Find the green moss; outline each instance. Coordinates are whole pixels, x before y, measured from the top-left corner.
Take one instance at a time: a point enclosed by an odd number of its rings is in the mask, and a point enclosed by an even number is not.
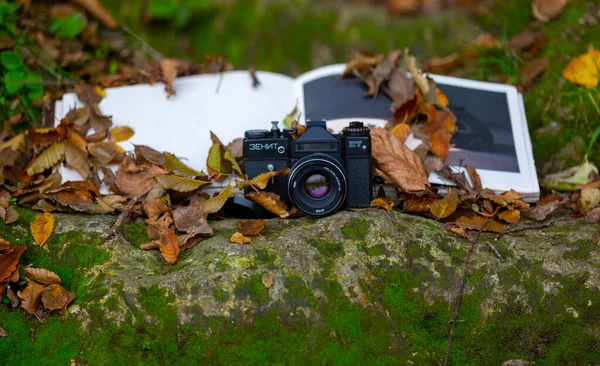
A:
[[[314,239],[312,242],[313,244],[318,250],[320,254],[329,258],[327,259],[333,259],[340,256],[344,253],[344,248],[342,244],[338,242],[320,239]]]
[[[147,235],[146,229],[146,225],[142,223],[131,223],[126,225],[121,225],[118,230],[118,231],[123,237],[126,241],[137,247],[138,247],[142,244],[149,242],[149,239]]]
[[[389,252],[385,246],[380,244],[372,247],[367,247],[366,250],[367,255],[372,256],[379,256],[388,254]]]
[[[349,239],[364,239],[370,230],[370,224],[368,220],[364,219],[352,219],[350,222],[342,227],[341,230],[345,237]]]
[[[275,261],[278,257],[275,255],[271,255],[270,253],[270,249],[268,248],[260,248],[254,247],[255,251],[254,251],[257,260],[263,263],[267,266],[267,268],[271,269],[275,268]]]
[[[262,276],[256,276],[245,281],[237,285],[234,291],[235,297],[239,300],[243,300],[249,298],[254,302],[261,304],[265,304],[268,300],[268,296],[267,289],[262,282]]]
[[[574,243],[575,247],[573,250],[566,251],[563,255],[563,258],[567,259],[578,260],[584,260],[588,258],[594,249],[594,245],[591,240],[581,240]]]

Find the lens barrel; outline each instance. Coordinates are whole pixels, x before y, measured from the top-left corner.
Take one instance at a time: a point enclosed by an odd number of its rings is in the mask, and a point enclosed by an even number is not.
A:
[[[319,153],[315,153],[304,157],[298,160],[292,167],[288,176],[288,193],[292,204],[301,211],[312,216],[325,216],[335,212],[341,207],[345,200],[347,192],[347,186],[346,175],[343,167],[340,162],[328,155]]]

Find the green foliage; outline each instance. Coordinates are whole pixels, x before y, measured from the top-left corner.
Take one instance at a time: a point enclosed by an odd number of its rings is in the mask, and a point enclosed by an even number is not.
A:
[[[74,12],[68,16],[64,18],[54,18],[51,23],[49,28],[50,32],[54,34],[58,37],[68,39],[77,37],[83,30],[85,25],[85,21],[83,15],[79,12]]]

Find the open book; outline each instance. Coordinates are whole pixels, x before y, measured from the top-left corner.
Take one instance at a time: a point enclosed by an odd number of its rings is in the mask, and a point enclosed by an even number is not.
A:
[[[296,78],[268,72],[256,72],[261,85],[253,89],[248,71],[239,71],[191,76],[176,79],[173,86],[177,94],[167,100],[163,84],[126,86],[108,89],[99,107],[104,114],[112,117],[114,125],[127,125],[135,129],[135,135],[128,141],[120,144],[126,150],[133,150],[133,144],[149,146],[157,150],[174,153],[194,169],[205,171],[206,159],[211,142],[209,130],[213,132],[225,143],[242,136],[247,129],[270,129],[270,121],[283,119],[297,104],[302,121],[323,119],[328,121],[328,127],[336,133],[353,120],[365,121],[370,127],[383,126],[392,115],[390,99],[382,92],[375,97],[363,97],[367,87],[358,79],[340,77],[346,65],[340,64],[316,69]],[[513,189],[522,194],[526,201],[536,201],[540,195],[522,97],[515,87],[443,76],[431,75],[450,102],[450,107],[456,116],[458,129],[451,142],[453,146],[448,153],[445,163],[457,170],[469,165],[478,169],[484,187],[501,192]],[[65,94],[55,109],[56,123],[67,114],[70,109],[82,106],[75,94]],[[63,168],[63,180],[80,180],[78,173]],[[432,184],[451,184],[433,172],[429,179]],[[419,140],[409,137],[406,143],[412,150],[419,145]]]

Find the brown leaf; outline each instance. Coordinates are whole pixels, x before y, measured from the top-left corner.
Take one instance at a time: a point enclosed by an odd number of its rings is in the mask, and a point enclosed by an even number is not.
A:
[[[475,167],[471,166],[467,166],[465,167],[469,175],[474,188],[477,192],[481,192],[483,189],[480,176],[479,175]]]
[[[145,215],[151,220],[156,220],[165,213],[169,212],[169,208],[161,198],[156,198],[151,201],[147,201],[142,203],[142,207]]]
[[[203,234],[199,233],[189,233],[178,237],[178,242],[180,250],[181,251],[187,250],[192,248],[202,240],[203,236]]]
[[[592,236],[592,241],[594,244],[598,244],[600,241],[600,228],[597,230],[596,230]]]
[[[356,70],[358,73],[364,73],[384,60],[384,55],[379,54],[377,55],[371,53],[363,52],[358,52],[346,63],[346,67],[343,73],[342,72],[342,77],[352,76]]]
[[[0,144],[0,151],[1,151],[8,148],[12,149],[14,151],[23,151],[27,142],[25,133],[21,133],[14,136],[8,140]]]
[[[136,155],[136,160],[140,163],[149,163],[161,166],[165,166],[166,162],[166,159],[164,155],[156,150],[144,145],[133,145],[135,146],[134,150]]]
[[[224,205],[229,198],[233,197],[235,190],[233,186],[228,185],[228,186],[221,190],[218,195],[207,200],[201,204],[201,208],[205,215],[216,213],[221,210]]]
[[[109,11],[103,6],[99,0],[74,0],[72,1],[84,8],[88,12],[101,23],[108,28],[114,29],[118,27],[118,23]]]
[[[234,232],[230,238],[230,241],[233,243],[242,244],[246,244],[251,242],[252,241],[250,238],[246,237],[242,234],[238,232]]]
[[[506,231],[508,227],[492,219],[487,219],[487,224],[485,218],[477,216],[470,218],[462,216],[454,223],[459,227],[470,230],[478,230],[489,231],[499,233]]]
[[[10,244],[6,239],[0,238],[0,252],[2,252],[11,248],[11,246]]]
[[[401,123],[397,125],[391,130],[392,134],[398,138],[403,142],[407,139],[410,132],[410,126],[406,123]]]
[[[18,308],[21,302],[18,296],[14,293],[12,289],[8,288],[6,292],[6,296],[8,297],[11,302],[11,307],[14,309]],[[0,297],[1,295],[1,290],[0,292]]]
[[[11,207],[7,207],[5,210],[5,213],[4,218],[5,224],[11,224],[17,221],[19,216],[18,212],[16,211]]]
[[[429,212],[433,203],[436,201],[432,198],[423,198],[423,199],[413,196],[409,199],[404,201],[403,206],[403,212]]]
[[[241,181],[241,180],[236,181],[236,187],[241,190],[248,187],[253,186],[259,189],[265,189],[267,186],[275,176],[284,176],[288,174],[290,169],[289,168],[285,168],[278,171],[271,171],[260,174],[253,178],[249,181],[245,180]]]
[[[37,310],[40,301],[44,286],[39,284],[34,281],[28,280],[28,284],[23,290],[18,292],[17,295],[22,301],[21,306],[27,313],[31,314],[35,314]]]
[[[91,165],[88,159],[88,153],[76,147],[70,143],[65,141],[64,144],[65,144],[64,148],[65,156],[66,166],[71,168],[78,172],[79,174],[84,180],[88,178],[90,171]]]
[[[178,72],[177,69],[178,65],[178,61],[174,59],[165,59],[160,62],[160,67],[162,75],[162,80],[165,85],[165,90],[168,94],[168,98],[176,94],[172,86],[172,84],[177,76]]]
[[[31,129],[27,131],[27,135],[31,141],[35,144],[39,146],[44,147],[51,145],[59,141],[60,137],[59,131],[55,128],[38,128],[36,129]]]
[[[63,159],[65,151],[65,142],[57,142],[46,149],[38,156],[31,160],[26,169],[27,174],[31,176],[38,174],[56,165]]]
[[[274,276],[271,274],[267,272],[265,273],[264,273],[261,279],[262,282],[265,287],[266,288],[268,289],[272,287],[274,283]]]
[[[243,235],[257,235],[263,230],[267,220],[262,219],[253,220],[238,221],[238,227],[236,231]]]
[[[393,202],[389,202],[382,198],[376,198],[371,201],[370,206],[371,207],[379,207],[384,209],[389,212],[393,210],[394,204]]]
[[[156,176],[156,179],[164,189],[171,189],[178,192],[189,192],[197,189],[204,185],[212,183],[210,181],[204,180],[193,179],[179,175],[171,174]]]
[[[177,238],[175,234],[170,230],[166,228],[160,228],[160,244],[159,248],[163,257],[168,263],[173,264],[177,262],[178,256],[180,252],[179,243]]]
[[[550,64],[550,58],[546,57],[540,57],[527,61],[521,68],[520,73],[520,77],[523,83],[522,88],[526,89],[530,87],[537,78],[547,69]]]
[[[102,141],[89,146],[88,149],[91,155],[94,157],[97,164],[98,165],[102,166],[110,164],[117,164],[123,161],[123,159],[125,156],[125,150],[115,142],[111,141],[106,142]]]
[[[498,218],[502,220],[512,224],[517,223],[520,219],[520,210],[510,209],[502,212],[498,215]]]
[[[103,181],[109,191],[116,194],[121,194],[123,193],[119,187],[118,186],[116,181],[116,177],[112,170],[105,167],[101,167],[101,170],[103,174],[102,183]]]
[[[580,198],[581,205],[581,209],[583,212],[587,212],[596,207],[600,202],[600,188],[585,188],[581,190],[581,200]]]
[[[63,309],[74,299],[74,295],[69,292],[58,284],[52,284],[45,287],[41,295],[41,300],[44,307],[50,311]]]
[[[390,77],[388,84],[388,88],[384,89],[386,93],[392,100],[395,105],[401,105],[403,104],[415,96],[416,90],[415,85],[412,79],[407,76],[407,72],[404,68],[396,67],[393,71]]]
[[[0,337],[7,337],[8,335],[8,334],[0,325]]]
[[[53,272],[45,269],[39,268],[26,267],[25,272],[29,278],[37,282],[48,285],[53,284],[61,284],[61,278]]]
[[[532,4],[532,10],[534,18],[542,22],[548,22],[554,18],[560,15],[563,11],[569,0],[534,0]]]
[[[131,127],[127,126],[117,126],[113,128],[112,128],[109,133],[109,140],[113,142],[120,142],[125,141],[129,139],[134,135],[134,131]]]
[[[25,251],[26,247],[25,245],[17,245],[5,252],[0,255],[0,283],[11,277],[13,273],[17,268],[19,263],[19,259],[23,252]]]
[[[213,230],[207,221],[201,208],[194,206],[187,206],[183,207],[179,207],[173,211],[173,217],[177,230],[188,233],[200,233],[204,235],[214,235]]]
[[[282,218],[286,218],[290,215],[287,211],[287,206],[282,200],[281,202],[280,196],[274,193],[270,192],[260,191],[262,192],[252,192],[246,195],[250,199],[260,205],[268,211]]]
[[[450,216],[456,210],[458,203],[458,195],[455,189],[450,188],[447,196],[440,200],[435,201],[431,206],[430,211],[438,220]]]
[[[587,213],[585,218],[588,223],[592,224],[596,224],[600,223],[600,207],[597,207]]]
[[[407,192],[416,192],[425,190],[429,183],[421,162],[417,155],[412,151],[401,141],[389,132],[382,128],[376,128],[371,131],[372,143],[372,155],[376,166],[392,179],[394,183]]]
[[[554,201],[542,206],[538,206],[534,207],[530,213],[531,217],[538,221],[541,221],[545,219],[552,213],[562,206],[562,203],[559,201]]]
[[[36,243],[46,248],[45,244],[51,235],[54,229],[55,222],[54,217],[51,213],[46,212],[37,216],[35,220],[31,222],[30,227],[31,233]]]
[[[149,192],[153,188],[155,181],[154,177],[168,173],[167,171],[155,165],[138,164],[133,160],[125,156],[116,173],[117,182],[120,189],[124,192],[134,197],[139,197]]]
[[[460,227],[450,223],[449,222],[446,226],[447,230],[454,233],[459,235],[467,239],[469,239],[470,236],[468,232],[464,229]]]

